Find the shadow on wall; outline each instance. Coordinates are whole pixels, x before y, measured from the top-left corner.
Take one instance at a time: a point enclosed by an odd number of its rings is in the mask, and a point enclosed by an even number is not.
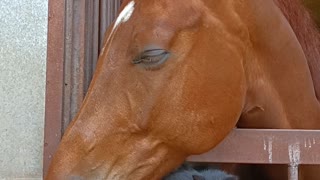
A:
[[[304,0],[305,5],[310,9],[313,16],[316,21],[319,28],[320,28],[320,0]]]

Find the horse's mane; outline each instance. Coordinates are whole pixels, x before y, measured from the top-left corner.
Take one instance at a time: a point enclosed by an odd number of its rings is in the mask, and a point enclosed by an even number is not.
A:
[[[320,33],[316,27],[315,23],[312,19],[310,14],[307,10],[302,4],[301,0],[274,0],[278,5],[282,12],[289,22],[299,41],[303,49],[306,56],[313,81],[316,94],[319,101],[320,101]]]

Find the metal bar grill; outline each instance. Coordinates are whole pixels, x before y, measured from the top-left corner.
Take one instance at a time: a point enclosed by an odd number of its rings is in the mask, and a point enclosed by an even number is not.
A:
[[[65,71],[64,76],[64,91],[63,128],[62,133],[64,131],[72,119],[73,119],[81,105],[91,81],[93,73],[95,69],[99,53],[102,46],[104,35],[107,28],[111,23],[115,17],[116,13],[120,6],[120,1],[108,0],[77,0],[79,1],[72,0],[70,1],[66,1],[66,14],[67,12],[65,27],[65,32],[66,36],[65,41],[65,48],[64,67]]]
[[[187,159],[192,162],[206,162],[229,163],[240,163],[263,164],[282,164],[303,165],[320,164],[320,130],[288,130],[254,129],[234,129],[215,149],[201,155],[192,156]]]
[[[299,179],[298,174],[299,173],[298,168],[300,166],[296,165],[289,165],[288,170],[288,180],[297,180]]]
[[[299,165],[320,165],[320,130],[279,130],[257,129],[235,129],[230,133],[228,137],[221,142],[215,149],[201,155],[191,156],[187,160],[191,162],[222,163],[267,164],[288,164],[288,176],[289,180],[298,180],[298,171]]]

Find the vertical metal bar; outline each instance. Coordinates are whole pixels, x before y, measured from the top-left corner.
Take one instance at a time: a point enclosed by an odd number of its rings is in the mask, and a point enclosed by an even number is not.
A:
[[[64,54],[65,46],[64,48],[65,31],[64,27],[65,23],[65,0],[49,0],[48,37],[47,64],[46,102],[45,113],[45,127],[44,138],[43,161],[43,175],[45,178],[52,157],[55,152],[58,145],[60,141],[61,137],[63,105],[63,94]]]
[[[108,27],[113,21],[116,17],[121,4],[121,1],[119,0],[102,0],[100,6],[100,41],[99,45],[100,49],[102,48],[104,41],[104,36],[106,31]]]
[[[93,32],[93,45],[92,65],[92,72],[94,72],[96,68],[96,64],[99,56],[99,7],[100,0],[95,0],[94,3],[93,14],[94,12],[93,23],[94,27]]]
[[[86,0],[78,0],[76,1],[67,1],[66,8],[66,14],[67,12],[65,28],[66,27],[65,51],[64,72],[64,105],[63,132],[69,124],[78,111],[84,97],[85,93],[84,85],[85,73],[85,65],[86,59],[85,55],[86,49],[85,45],[86,23]]]
[[[73,2],[74,7],[73,30],[73,42],[72,49],[73,47],[71,73],[72,83],[71,92],[72,90],[71,103],[71,119],[70,121],[74,118],[78,111],[81,105],[85,95],[84,83],[85,73],[85,61],[86,41],[85,37],[86,31],[86,0],[77,0]]]
[[[299,165],[291,164],[288,166],[288,180],[298,180],[299,168],[298,170]]]
[[[71,68],[73,65],[72,61],[73,55],[72,57],[73,51],[73,29],[74,9],[73,0],[68,0],[70,1],[65,1],[65,12],[66,14],[64,27],[65,25],[64,54],[64,80],[62,83],[64,86],[64,97],[63,102],[64,100],[63,109],[63,118],[62,125],[63,123],[62,131],[63,133],[66,128],[66,127],[69,123],[71,118],[71,105],[70,107],[71,102],[72,90],[71,92],[72,78]]]
[[[108,8],[107,1],[108,0],[102,0],[100,3],[100,27],[99,40],[100,38],[99,45],[99,49],[101,49],[103,45],[104,37],[105,30],[107,29],[108,19],[107,21],[108,17],[108,11],[109,13],[107,6]]]
[[[96,66],[96,62],[98,58],[99,36],[99,0],[92,0],[90,1],[86,1],[86,12],[85,10],[86,16],[85,23],[86,23],[85,27],[86,31],[85,36],[85,64],[84,83],[84,92],[86,93],[92,78],[92,76]]]

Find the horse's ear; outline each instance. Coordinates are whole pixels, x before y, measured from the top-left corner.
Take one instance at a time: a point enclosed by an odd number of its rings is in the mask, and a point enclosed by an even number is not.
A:
[[[192,175],[193,179],[194,180],[204,180],[206,179],[202,176],[198,175]]]

